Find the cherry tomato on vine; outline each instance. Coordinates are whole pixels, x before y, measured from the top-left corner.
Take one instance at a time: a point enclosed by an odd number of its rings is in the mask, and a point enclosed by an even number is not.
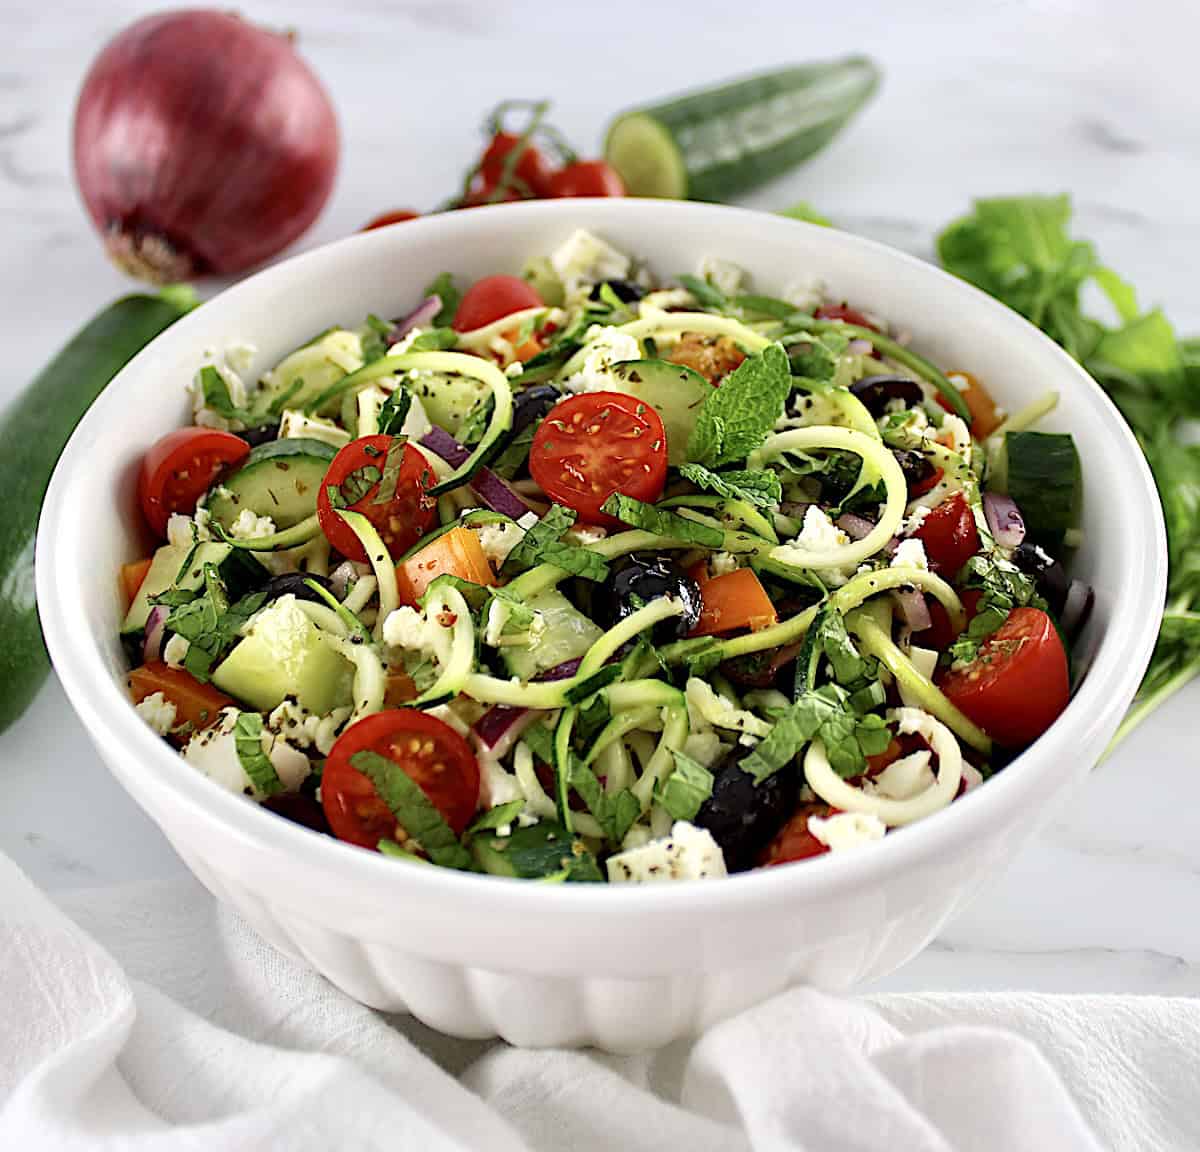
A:
[[[420,218],[420,214],[411,210],[393,210],[379,215],[370,220],[360,231],[364,232],[398,223]]]
[[[525,186],[531,195],[538,197],[547,195],[553,168],[550,162],[535,144],[527,142],[514,167],[512,175]],[[504,175],[505,161],[521,139],[513,133],[499,132],[493,137],[484,153],[480,170],[483,186],[493,189],[499,186]]]
[[[600,160],[585,160],[573,162],[552,175],[549,182],[549,195],[553,197],[614,197],[626,195],[625,185],[620,176],[609,164]]]

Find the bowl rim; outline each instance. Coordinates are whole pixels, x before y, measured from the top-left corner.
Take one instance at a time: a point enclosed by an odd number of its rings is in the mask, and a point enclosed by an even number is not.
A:
[[[394,861],[286,821],[203,778],[143,723],[113,679],[90,628],[77,635],[68,619],[70,584],[86,578],[60,567],[64,510],[73,489],[85,481],[84,457],[91,427],[99,425],[129,379],[135,378],[163,341],[184,343],[201,320],[203,309],[176,322],[125,366],[79,423],[56,466],[42,507],[36,545],[36,590],[44,638],[64,690],[95,744],[126,750],[130,774],[145,773],[151,786],[166,790],[193,818],[222,828],[258,850],[303,857],[309,865],[374,890],[385,887],[399,900],[416,885],[426,897],[455,902],[483,897],[506,914],[554,915],[567,908],[607,920],[635,913],[677,916],[814,900],[863,888],[956,851],[987,826],[996,825],[1034,791],[1047,763],[1077,757],[1078,748],[1101,734],[1107,742],[1121,718],[1114,704],[1132,696],[1148,662],[1158,631],[1157,618],[1142,612],[1114,612],[1088,673],[1052,729],[987,782],[928,818],[892,832],[870,851],[823,855],[793,867],[783,866],[735,874],[718,883],[643,885],[584,884],[566,887],[436,868],[399,868]],[[585,208],[601,233],[607,221],[695,217],[693,223],[744,218],[767,230],[803,229],[870,262],[907,266],[938,285],[940,294],[991,310],[999,337],[1004,330],[1039,349],[1049,372],[1089,398],[1123,456],[1122,480],[1140,487],[1137,500],[1145,509],[1143,538],[1125,552],[1127,591],[1155,604],[1165,600],[1167,559],[1164,517],[1150,469],[1129,427],[1097,383],[1061,348],[1007,306],[928,262],[870,239],[744,208],[674,201],[576,199],[491,206],[419,219],[333,241],[258,272],[215,296],[226,308],[292,279],[317,279],[330,259],[394,239],[397,230],[434,239],[483,233],[528,216],[575,216]]]

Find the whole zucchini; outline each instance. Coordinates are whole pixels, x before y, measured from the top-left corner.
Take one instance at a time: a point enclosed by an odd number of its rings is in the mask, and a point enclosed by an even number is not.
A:
[[[798,166],[825,146],[872,96],[879,82],[879,70],[869,58],[848,57],[769,72],[625,112],[610,125],[605,144],[605,158],[620,173],[629,195],[722,201],[749,191]]]
[[[175,286],[158,295],[132,295],[118,300],[83,327],[0,417],[0,488],[6,495],[6,510],[0,521],[0,732],[25,712],[51,667],[41,637],[35,601],[34,548],[38,517],[51,473],[73,430],[90,405],[119,370],[152,339],[196,305],[196,298],[189,288]]]

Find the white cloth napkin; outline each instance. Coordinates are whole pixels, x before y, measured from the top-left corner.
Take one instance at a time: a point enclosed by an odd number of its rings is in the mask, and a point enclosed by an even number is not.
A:
[[[541,1052],[442,1038],[412,1020],[373,1014],[270,947],[191,879],[127,889],[80,891],[58,910],[0,855],[0,1148],[56,1152],[63,1149],[164,1151],[245,1149],[515,1152],[803,1150],[807,1152],[1097,1152],[1101,1149],[1200,1149],[1200,1003],[1185,1000],[1022,996],[883,997],[856,1001],[796,989],[714,1028],[697,1041],[643,1056],[619,1058],[588,1052]]]

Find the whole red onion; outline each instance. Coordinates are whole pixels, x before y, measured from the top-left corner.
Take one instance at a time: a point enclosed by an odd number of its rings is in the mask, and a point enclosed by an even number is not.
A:
[[[334,111],[320,82],[294,50],[288,36],[261,29],[225,12],[190,10],[150,16],[122,31],[102,52],[86,78],[77,106],[74,127],[74,161],[81,193],[114,261],[132,275],[159,282],[184,280],[207,274],[234,274],[262,262],[294,241],[312,224],[331,192],[338,157],[338,132]]]

